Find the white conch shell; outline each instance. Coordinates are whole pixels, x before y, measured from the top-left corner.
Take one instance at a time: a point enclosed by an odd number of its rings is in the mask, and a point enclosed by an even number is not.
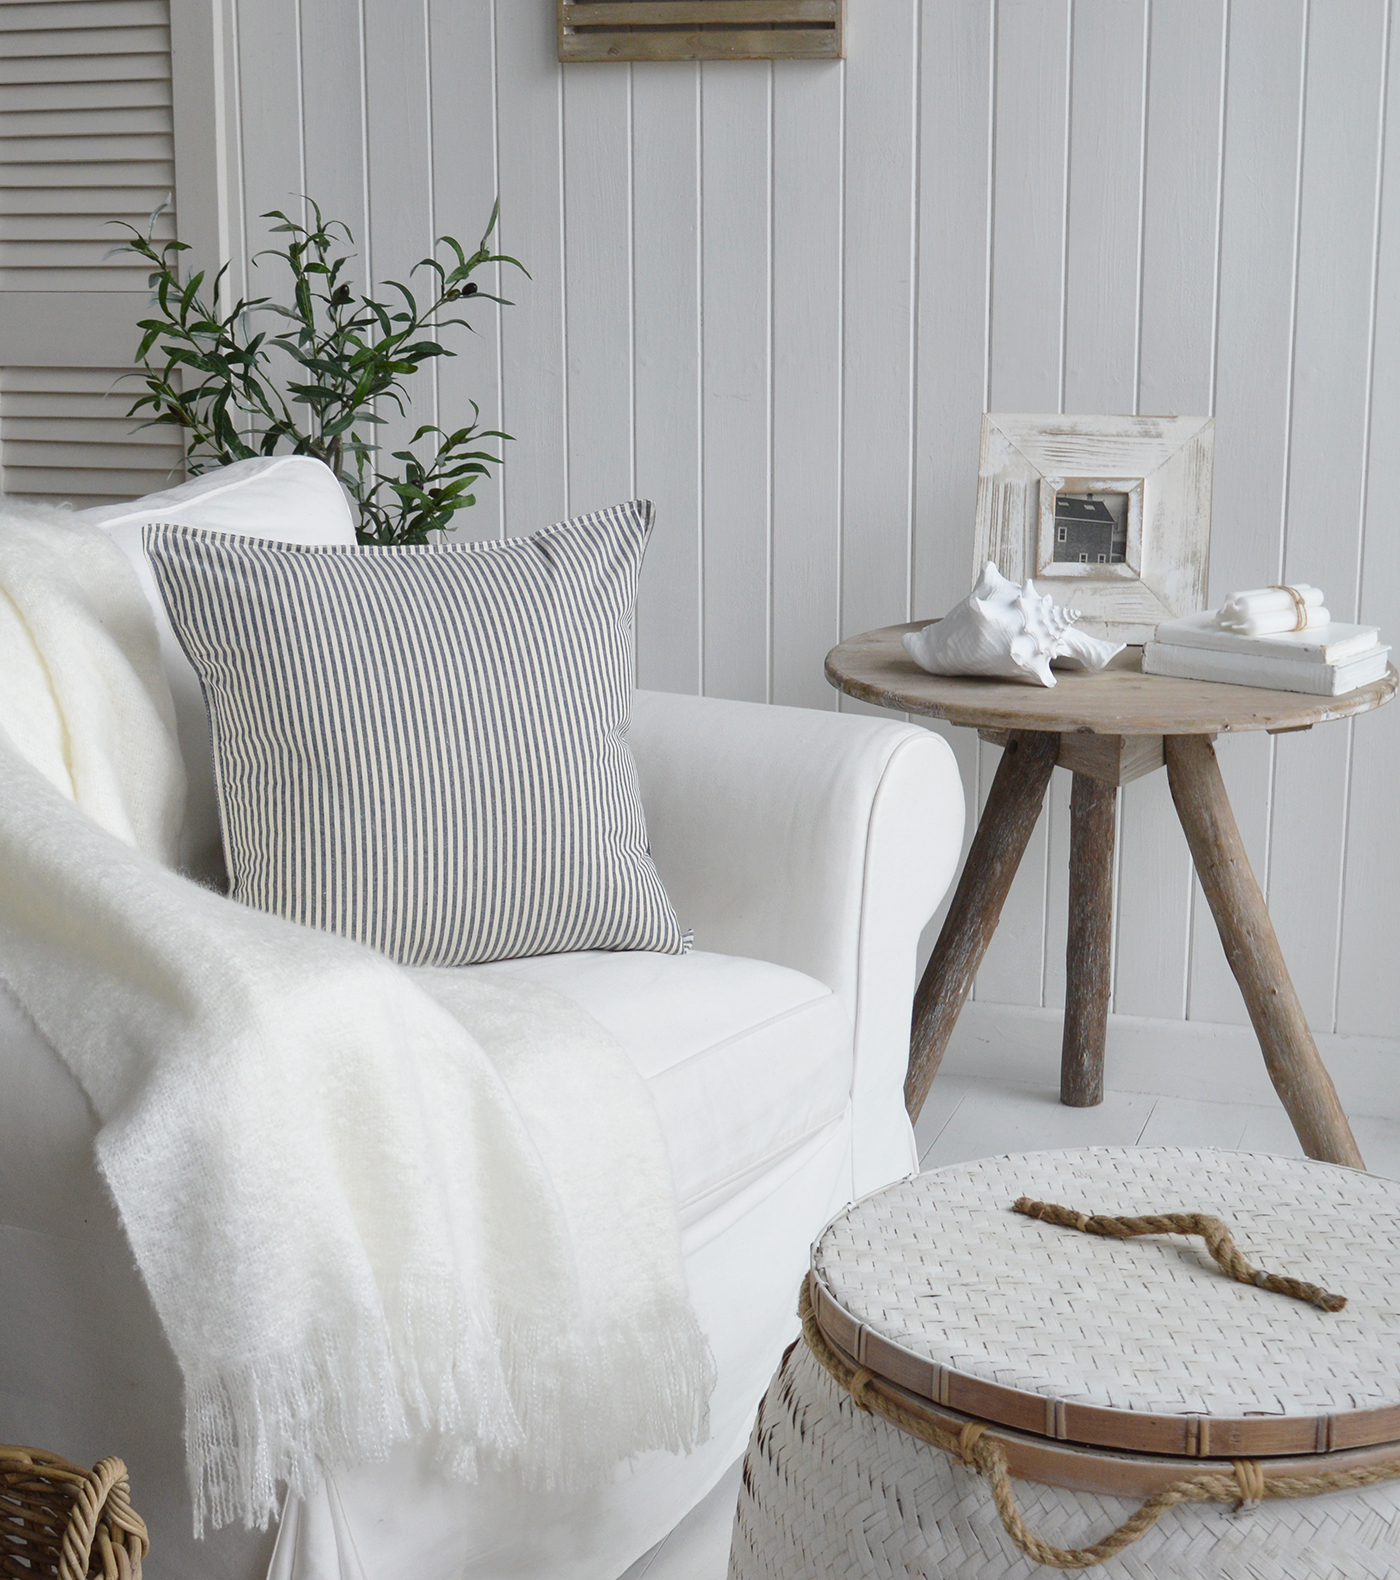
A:
[[[1102,669],[1125,645],[1098,640],[1074,629],[1080,611],[1056,605],[1048,595],[1039,595],[1030,579],[1020,587],[1006,578],[989,561],[971,595],[938,621],[903,637],[904,648],[922,669],[937,675],[989,675],[1050,687],[1057,683],[1050,664],[1083,669]]]

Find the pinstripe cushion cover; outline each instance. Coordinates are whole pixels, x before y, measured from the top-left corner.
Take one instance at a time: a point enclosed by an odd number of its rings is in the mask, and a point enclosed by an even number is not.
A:
[[[681,952],[682,933],[649,854],[635,766],[623,735],[630,717],[634,593],[653,506],[639,501],[580,517],[521,539],[401,549],[276,543],[158,522],[145,527],[144,540],[171,623],[200,680],[209,714],[220,816],[233,897],[264,910],[368,943],[404,964],[450,965],[592,948]]]

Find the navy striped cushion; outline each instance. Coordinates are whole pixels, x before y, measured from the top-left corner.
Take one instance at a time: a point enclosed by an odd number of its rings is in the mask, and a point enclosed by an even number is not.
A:
[[[209,715],[220,817],[233,897],[261,909],[365,942],[404,964],[453,965],[580,949],[683,950],[681,931],[650,856],[634,761],[625,741],[633,682],[632,620],[638,571],[652,520],[652,504],[639,501],[573,519],[525,538],[397,549],[276,543],[157,522],[144,528],[144,543],[174,629],[202,684]]]

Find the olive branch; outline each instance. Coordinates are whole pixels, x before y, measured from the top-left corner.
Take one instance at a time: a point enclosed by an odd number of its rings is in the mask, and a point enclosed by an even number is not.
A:
[[[385,421],[385,405],[406,416],[409,399],[405,381],[433,358],[456,355],[433,336],[446,327],[472,328],[456,305],[471,300],[512,304],[481,289],[471,276],[484,265],[507,264],[529,275],[517,260],[488,248],[500,205],[495,206],[480,244],[471,255],[450,235],[437,241],[451,258],[425,257],[410,270],[410,280],[423,271],[430,280],[429,300],[421,304],[410,285],[393,279],[384,283],[393,300],[358,294],[342,276],[354,256],[351,230],[309,201],[314,222],[303,226],[278,209],[264,215],[289,242],[256,255],[280,260],[291,274],[291,305],[263,297],[222,306],[227,263],[215,275],[205,298],[206,270],[179,280],[184,241],[154,242],[157,208],[146,232],[120,221],[131,237],[112,251],[134,253],[148,262],[153,314],[138,322],[142,335],[136,357],[145,391],[127,411],[148,426],[177,427],[185,439],[187,470],[193,474],[237,460],[284,451],[318,457],[334,471],[358,508],[358,540],[382,546],[425,543],[430,532],[447,528],[455,512],[476,503],[471,487],[502,459],[480,445],[512,436],[479,427],[476,402],[471,423],[451,430],[432,424],[418,426],[407,448],[391,452],[398,470],[382,470],[373,430]],[[290,378],[278,379],[274,370],[278,355],[291,360]],[[273,332],[255,327],[260,313],[281,321]]]

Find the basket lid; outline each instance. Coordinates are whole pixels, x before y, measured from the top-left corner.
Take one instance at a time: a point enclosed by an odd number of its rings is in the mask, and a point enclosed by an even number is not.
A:
[[[829,1223],[812,1251],[814,1313],[825,1336],[858,1365],[938,1405],[1054,1439],[1146,1453],[1220,1457],[1313,1454],[1400,1439],[1400,1183],[1328,1164],[1263,1155],[1174,1148],[1096,1148],[985,1159],[914,1176],[856,1203]],[[1225,1219],[1242,1254],[1257,1267],[1303,1279],[1348,1297],[1336,1313],[1236,1281],[1221,1273],[1200,1239],[1174,1235],[1120,1241],[1077,1232],[1016,1213],[1011,1203],[1024,1196],[1113,1217],[1198,1211]]]

